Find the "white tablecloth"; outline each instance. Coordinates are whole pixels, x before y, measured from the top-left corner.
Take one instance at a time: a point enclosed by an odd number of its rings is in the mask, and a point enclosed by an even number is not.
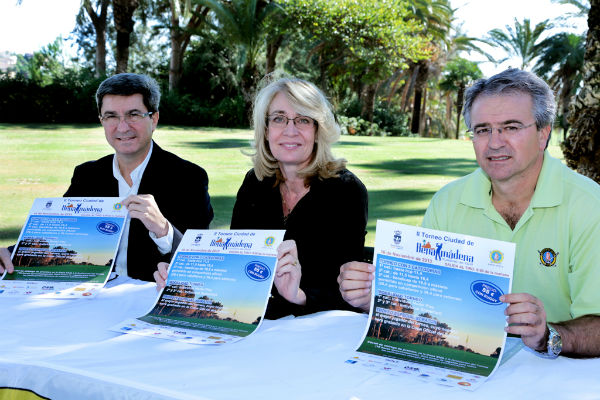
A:
[[[0,387],[26,388],[51,399],[287,399],[345,399],[378,400],[392,398],[461,399],[600,399],[600,358],[576,360],[560,357],[556,360],[542,359],[523,349],[500,367],[492,377],[474,392],[422,382],[412,376],[390,376],[343,362],[353,353],[362,335],[367,319],[366,315],[336,311],[274,321],[266,320],[256,333],[236,343],[220,346],[200,346],[112,332],[109,328],[128,318],[140,316],[147,312],[157,295],[154,284],[127,279],[118,279],[93,299],[63,300],[4,299],[0,300]]]

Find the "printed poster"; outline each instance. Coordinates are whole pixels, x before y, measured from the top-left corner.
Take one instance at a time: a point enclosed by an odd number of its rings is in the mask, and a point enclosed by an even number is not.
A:
[[[277,262],[277,248],[283,239],[284,231],[242,230],[187,230],[172,261],[165,288],[160,293],[154,305],[146,315],[125,321],[110,329],[114,331],[196,344],[220,344],[238,341],[254,332],[262,321],[270,295]]]
[[[504,311],[506,307],[498,298],[511,290],[514,260],[515,244],[382,221],[377,221],[374,264],[376,268],[369,323],[355,357],[347,361],[394,374],[412,374],[424,380],[474,390],[497,368],[506,346],[505,318]]]
[[[0,297],[17,297],[21,296],[70,299],[94,296],[104,285],[108,279],[112,268],[127,215],[127,209],[121,205],[118,198],[38,198],[34,202],[12,254],[12,261],[16,271],[12,274],[4,273],[0,281]]]

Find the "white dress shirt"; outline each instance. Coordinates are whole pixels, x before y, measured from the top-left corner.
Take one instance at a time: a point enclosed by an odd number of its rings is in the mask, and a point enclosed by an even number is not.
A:
[[[151,146],[149,151],[143,162],[131,172],[130,177],[133,183],[130,187],[120,172],[116,153],[113,159],[113,175],[118,182],[119,192],[119,197],[123,199],[131,195],[137,195],[143,174],[151,156],[153,148],[153,144],[151,141]],[[130,221],[130,216],[128,215],[125,222],[121,239],[116,257],[115,266],[115,271],[118,276],[127,276],[127,258],[128,240]],[[152,238],[161,254],[165,254],[171,251],[172,247],[174,234],[172,226],[168,221],[168,234],[158,239],[153,232],[149,232],[150,237]]]

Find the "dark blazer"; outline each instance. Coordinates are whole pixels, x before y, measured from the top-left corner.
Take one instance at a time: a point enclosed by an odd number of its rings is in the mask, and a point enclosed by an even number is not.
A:
[[[171,153],[164,150],[154,143],[152,154],[141,179],[138,194],[152,194],[161,212],[176,230],[173,253],[182,235],[187,229],[207,229],[214,215],[208,192],[208,178],[204,169]],[[64,196],[69,197],[119,197],[118,182],[114,177],[112,167],[113,155],[109,155],[94,161],[90,161],[75,167],[70,186]],[[159,261],[170,261],[172,254],[161,255],[141,220],[131,219],[128,238],[127,267],[129,277],[153,282],[153,274]]]

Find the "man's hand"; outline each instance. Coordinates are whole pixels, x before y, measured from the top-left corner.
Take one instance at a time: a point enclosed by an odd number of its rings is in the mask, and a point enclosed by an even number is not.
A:
[[[14,272],[14,268],[11,259],[11,254],[7,248],[0,248],[0,274],[3,274],[5,270],[10,274]]]
[[[157,270],[153,274],[155,280],[157,284],[157,291],[158,291],[165,287],[168,274],[169,264],[164,262],[160,262],[157,266]]]
[[[167,235],[169,230],[169,224],[166,218],[162,214],[153,196],[149,194],[144,194],[140,195],[131,195],[122,201],[122,204],[128,209],[130,217],[139,219],[149,231],[154,233],[157,238],[163,237]]]
[[[359,308],[364,311],[368,312],[370,308],[371,296],[371,288],[374,277],[375,267],[371,264],[354,261],[343,264],[340,269],[340,273],[337,279],[342,298],[351,305]]]
[[[535,350],[546,350],[546,332],[547,328],[546,319],[546,313],[542,301],[532,295],[525,293],[504,294],[499,300],[510,305],[505,309],[508,325],[505,329],[506,332],[517,335],[520,335],[522,340],[525,345]]]
[[[286,240],[281,243],[278,248],[276,274],[274,279],[274,283],[280,295],[293,304],[306,305],[306,296],[303,290],[299,287],[301,276],[301,267],[299,262],[296,244],[294,240]]]

